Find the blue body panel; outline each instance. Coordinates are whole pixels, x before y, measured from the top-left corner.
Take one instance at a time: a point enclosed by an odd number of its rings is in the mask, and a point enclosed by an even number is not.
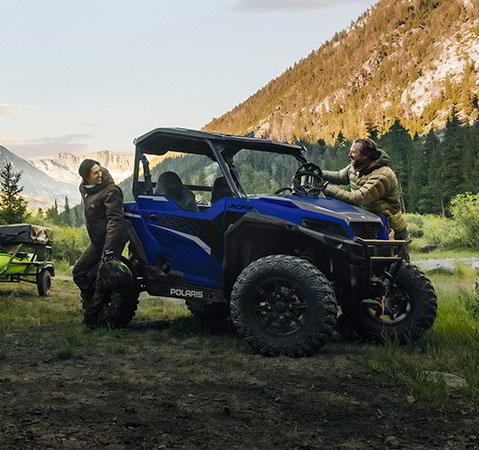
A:
[[[253,211],[262,215],[275,217],[301,225],[304,219],[317,219],[336,223],[341,226],[346,236],[352,239],[356,236],[349,224],[353,222],[370,221],[381,222],[380,239],[387,239],[386,221],[364,210],[337,200],[325,198],[312,198],[287,195],[280,196],[266,195],[256,195],[245,198],[224,198],[200,212],[194,212],[183,210],[167,197],[159,195],[139,195],[135,203],[125,203],[125,216],[132,224],[144,247],[148,265],[159,266],[162,258],[169,262],[171,270],[182,273],[186,284],[222,289],[224,273],[222,261],[224,246],[225,217],[230,213],[238,215]]]

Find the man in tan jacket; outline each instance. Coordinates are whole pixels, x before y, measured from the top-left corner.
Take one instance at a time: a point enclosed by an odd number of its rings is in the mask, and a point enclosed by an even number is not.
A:
[[[351,164],[339,171],[323,171],[323,179],[328,182],[341,185],[350,184],[351,192],[326,183],[324,190],[326,196],[341,200],[366,209],[378,215],[388,218],[391,226],[395,233],[395,239],[404,239],[408,238],[407,224],[401,210],[399,183],[393,170],[389,167],[390,159],[386,152],[378,148],[372,139],[355,139],[348,155],[351,160]]]

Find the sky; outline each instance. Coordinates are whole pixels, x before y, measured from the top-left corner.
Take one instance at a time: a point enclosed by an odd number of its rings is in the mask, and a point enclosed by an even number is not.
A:
[[[63,151],[79,155],[102,150],[133,154],[133,139],[155,128],[175,126],[198,129],[236,106],[343,29],[370,7],[376,0],[30,0],[0,0],[1,33],[0,50],[0,144],[23,158],[47,157]]]

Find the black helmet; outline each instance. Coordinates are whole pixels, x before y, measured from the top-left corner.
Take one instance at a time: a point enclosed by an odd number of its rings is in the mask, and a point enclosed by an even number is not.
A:
[[[105,262],[100,266],[98,275],[105,287],[112,291],[118,292],[130,287],[133,281],[133,275],[129,267],[122,261],[114,258]]]

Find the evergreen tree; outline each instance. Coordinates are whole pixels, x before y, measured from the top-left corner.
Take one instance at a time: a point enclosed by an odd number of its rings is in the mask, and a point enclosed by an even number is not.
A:
[[[12,224],[15,223],[21,223],[25,221],[29,215],[27,212],[27,202],[21,195],[23,187],[18,186],[22,175],[22,171],[18,172],[14,172],[12,163],[10,161],[6,161],[3,167],[0,171],[0,223]]]
[[[462,163],[462,159],[465,151],[464,130],[458,117],[457,111],[454,107],[447,122],[444,139],[441,145],[444,162],[444,166],[441,183],[442,189],[442,197],[444,209],[448,206],[450,200],[458,194],[464,192],[465,184],[464,167]]]
[[[413,145],[411,137],[397,119],[387,133],[381,137],[378,143],[381,148],[385,149],[391,158],[392,167],[394,170],[397,176],[403,196],[406,210],[409,206],[408,184],[410,168],[411,154],[413,151]]]
[[[464,183],[464,192],[479,193],[479,188],[478,176],[479,170],[479,122],[477,121],[471,126],[467,127],[466,146],[463,159]]]
[[[46,210],[46,219],[51,222],[55,224],[57,224],[60,222],[59,217],[57,200],[55,198],[54,204],[53,206]]]
[[[417,212],[422,213],[429,213],[440,214],[442,210],[441,189],[440,183],[441,183],[443,167],[443,158],[441,152],[440,141],[432,129],[425,138],[422,144],[422,151],[424,155],[425,165],[425,172],[421,177],[422,188],[420,190],[420,197],[417,203]]]
[[[69,204],[68,196],[65,196],[65,203],[63,215],[63,223],[68,226],[72,226],[72,221],[71,212]]]
[[[82,211],[81,205],[78,205],[73,208],[74,224],[75,226],[79,227],[85,224],[84,214],[83,216]]]

